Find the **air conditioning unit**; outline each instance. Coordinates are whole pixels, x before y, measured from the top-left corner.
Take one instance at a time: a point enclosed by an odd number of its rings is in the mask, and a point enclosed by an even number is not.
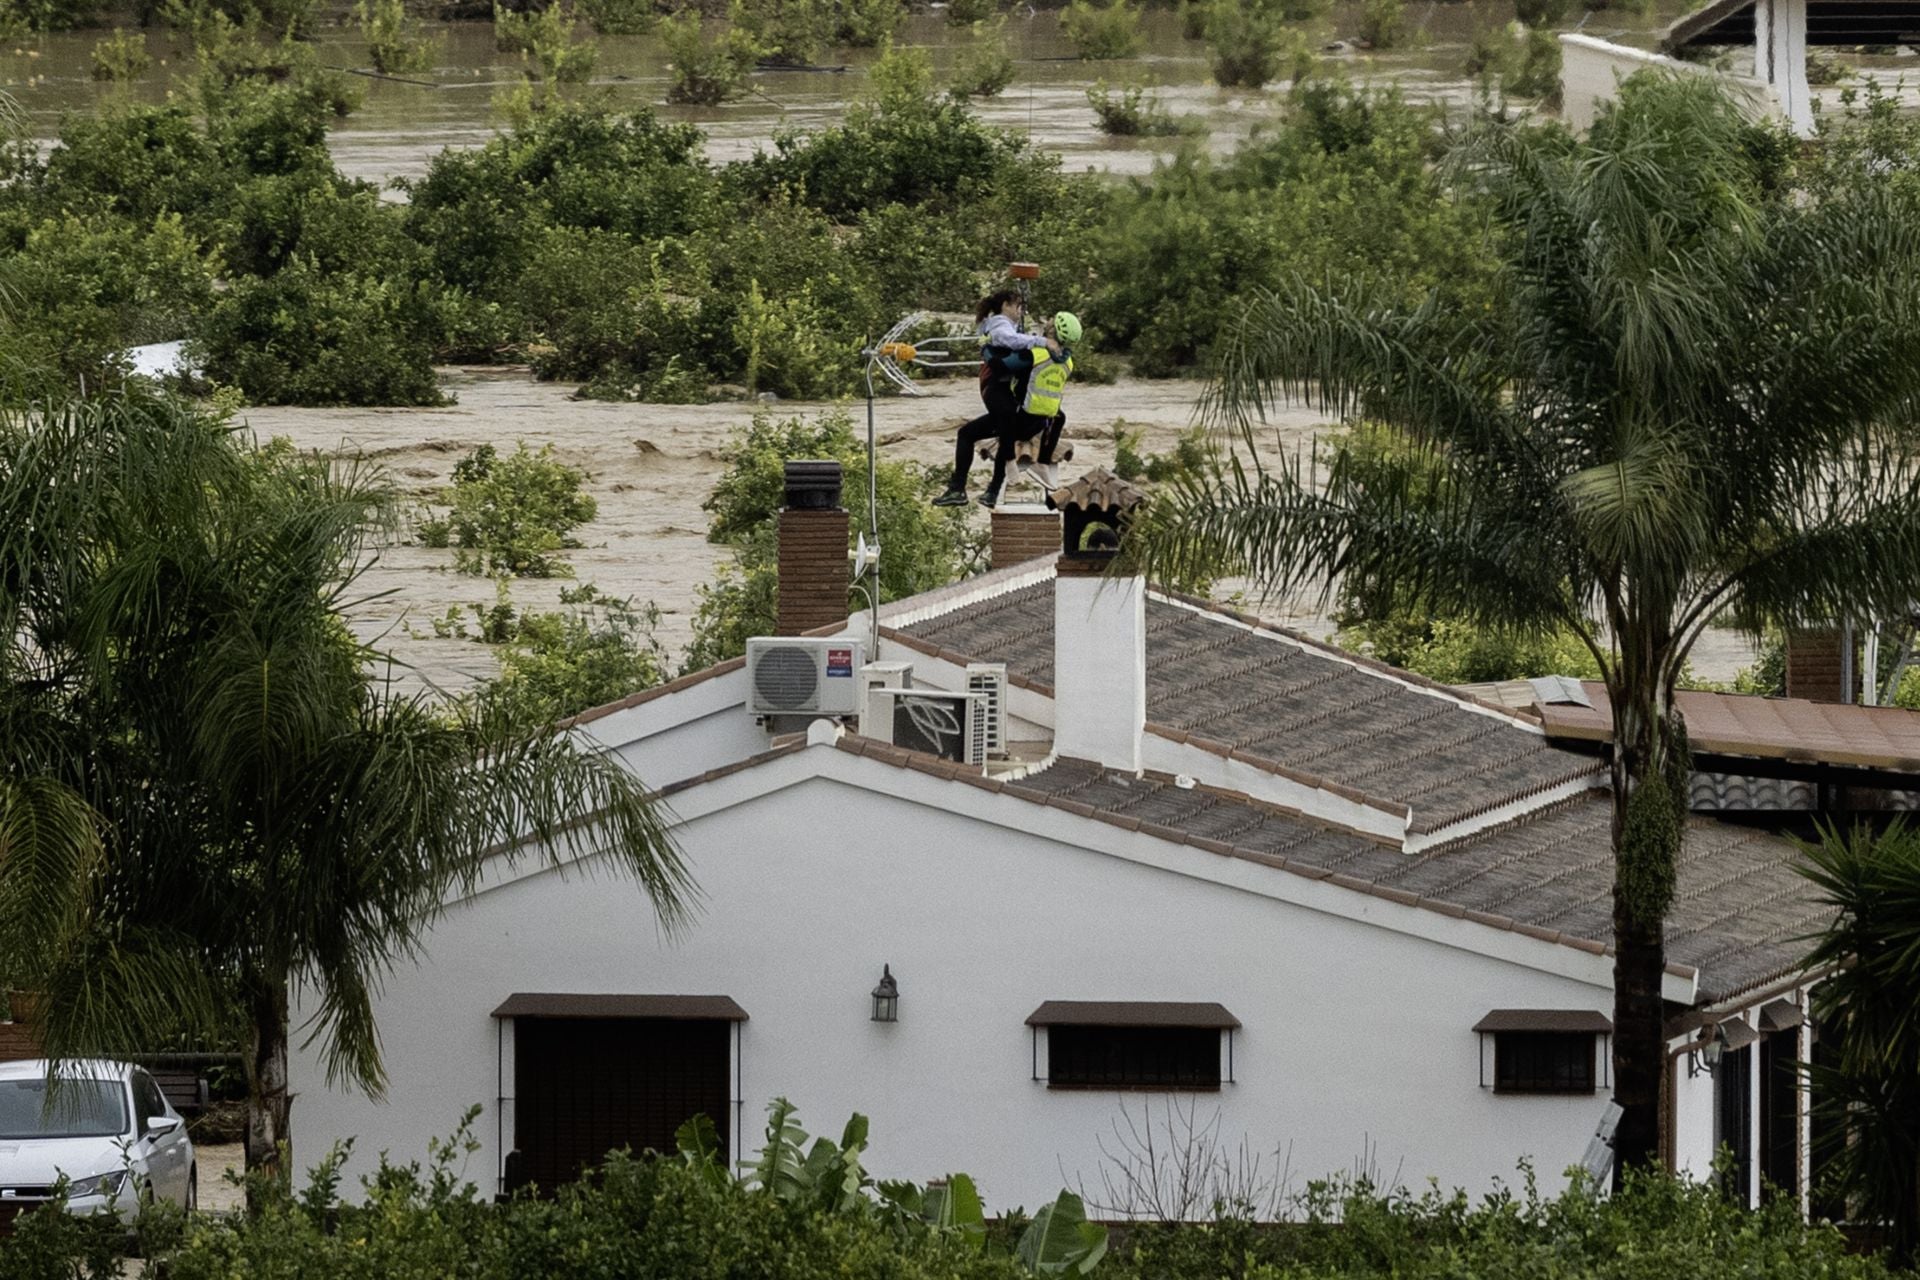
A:
[[[861,667],[861,699],[858,713],[863,727],[870,713],[871,703],[871,691],[875,689],[903,689],[912,687],[912,676],[913,666],[910,662],[890,661],[872,661]]]
[[[756,716],[852,716],[860,711],[861,682],[857,674],[863,665],[864,654],[862,642],[844,637],[760,637],[747,640],[748,710]]]
[[[1004,753],[1006,749],[1006,714],[1008,687],[1007,667],[1004,663],[973,663],[966,667],[967,690],[982,696],[986,702],[987,724],[987,751],[994,753]]]
[[[875,689],[871,690],[869,713],[862,725],[862,734],[896,746],[971,765],[984,765],[987,754],[987,713],[984,699],[980,694],[929,689]]]

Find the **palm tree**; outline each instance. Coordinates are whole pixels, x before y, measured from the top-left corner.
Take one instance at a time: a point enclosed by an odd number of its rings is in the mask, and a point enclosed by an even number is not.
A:
[[[330,1078],[379,1093],[384,1081],[372,1000],[384,975],[408,958],[445,903],[496,858],[600,861],[635,877],[668,927],[685,916],[692,890],[659,813],[635,778],[554,727],[526,724],[484,699],[453,706],[402,693],[374,669],[383,659],[347,628],[352,593],[392,502],[376,476],[296,455],[284,445],[255,450],[223,423],[165,400],[129,395],[0,421],[0,863],[0,979],[43,994],[43,1032],[51,1056],[126,1053],[182,1031],[201,1036],[236,1026],[245,1045],[249,1088],[248,1163],[273,1166],[289,1132],[290,989],[300,987]]]
[[[1132,538],[1148,572],[1172,579],[1233,559],[1264,589],[1342,588],[1374,601],[1521,631],[1573,628],[1598,661],[1613,716],[1615,1078],[1621,1168],[1656,1158],[1664,929],[1685,813],[1688,750],[1673,691],[1700,631],[1722,617],[1807,622],[1853,616],[1903,616],[1920,580],[1920,483],[1905,438],[1920,382],[1920,224],[1879,189],[1840,190],[1815,201],[1778,191],[1780,149],[1703,78],[1632,80],[1583,143],[1554,128],[1488,126],[1453,162],[1456,190],[1484,203],[1501,268],[1492,305],[1475,315],[1401,304],[1367,282],[1294,283],[1255,300],[1226,344],[1207,412],[1249,440],[1270,401],[1290,397],[1381,424],[1405,445],[1379,460],[1333,445],[1321,458],[1265,470],[1238,460],[1169,493]]]
[[[1920,988],[1920,830],[1896,825],[1877,837],[1869,828],[1823,831],[1819,842],[1805,847],[1805,872],[1837,914],[1806,960],[1807,972],[1822,977],[1812,994],[1820,1038],[1835,1049],[1831,1060],[1807,1067],[1827,1142],[1828,1171],[1856,1207],[1855,1218],[1886,1225],[1896,1263],[1910,1266],[1920,1239],[1920,1006],[1913,997]]]

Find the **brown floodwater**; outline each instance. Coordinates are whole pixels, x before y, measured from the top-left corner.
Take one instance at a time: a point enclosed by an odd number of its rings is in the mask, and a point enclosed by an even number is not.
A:
[[[1138,58],[1106,63],[1078,61],[1060,30],[1058,12],[1017,6],[1004,30],[1018,76],[1006,93],[975,105],[985,120],[1026,134],[1037,147],[1059,153],[1068,168],[1142,175],[1179,140],[1109,138],[1098,131],[1084,92],[1097,78],[1121,85],[1151,84],[1174,115],[1197,118],[1215,150],[1227,150],[1271,115],[1285,85],[1254,91],[1221,89],[1210,82],[1205,44],[1181,38],[1179,16],[1164,7],[1145,12],[1146,51]],[[364,106],[334,129],[331,146],[343,172],[377,182],[419,175],[442,148],[483,144],[501,122],[495,98],[523,81],[525,65],[517,55],[498,53],[487,22],[431,23],[443,46],[436,69],[410,78],[426,84],[364,78]],[[834,121],[860,89],[872,50],[835,49],[822,57],[844,71],[769,71],[754,75],[748,96],[716,108],[667,107],[666,55],[656,37],[600,37],[596,72],[587,92],[604,93],[617,104],[648,105],[667,118],[695,122],[707,133],[709,157],[720,162],[748,156],[782,127],[817,128]],[[1511,5],[1503,0],[1442,4],[1411,1],[1406,16],[1420,37],[1410,48],[1368,53],[1350,48],[1359,24],[1359,3],[1339,3],[1327,17],[1300,25],[1314,47],[1348,45],[1328,55],[1358,81],[1396,83],[1410,98],[1464,105],[1475,95],[1462,66],[1475,35],[1511,20]],[[52,138],[63,114],[126,98],[155,103],[183,90],[192,55],[177,33],[146,32],[153,68],[131,85],[105,85],[92,81],[90,52],[101,31],[61,33],[0,48],[0,85],[18,99],[34,137]],[[1639,16],[1610,11],[1586,15],[1582,31],[1650,48],[1661,28],[1688,7],[1685,0],[1661,0],[1654,11]],[[971,39],[934,11],[910,15],[896,39],[931,49],[941,76]],[[322,25],[315,41],[324,62],[363,71],[370,65],[360,34],[343,13]]]

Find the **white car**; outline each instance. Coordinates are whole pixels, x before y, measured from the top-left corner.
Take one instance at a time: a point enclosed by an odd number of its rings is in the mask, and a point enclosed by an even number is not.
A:
[[[52,1102],[48,1104],[49,1062],[36,1060],[0,1064],[0,1213],[11,1217],[53,1197],[60,1178],[65,1177],[68,1212],[87,1215],[112,1209],[131,1217],[145,1195],[192,1210],[198,1197],[195,1154],[184,1123],[148,1072],[128,1063],[77,1060],[63,1065]]]

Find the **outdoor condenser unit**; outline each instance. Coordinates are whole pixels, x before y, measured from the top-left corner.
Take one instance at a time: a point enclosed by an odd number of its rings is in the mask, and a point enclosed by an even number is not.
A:
[[[831,717],[852,716],[860,711],[861,683],[858,674],[865,661],[862,641],[841,637],[760,637],[747,640],[748,710],[756,716],[810,715]]]
[[[967,691],[982,695],[986,702],[986,750],[991,753],[1003,753],[1006,749],[1006,725],[1008,682],[1007,669],[1005,663],[973,663],[966,667]]]
[[[869,692],[869,713],[862,727],[863,735],[907,749],[919,751],[964,764],[983,766],[987,757],[987,710],[985,697],[976,693],[924,689],[874,689]]]

